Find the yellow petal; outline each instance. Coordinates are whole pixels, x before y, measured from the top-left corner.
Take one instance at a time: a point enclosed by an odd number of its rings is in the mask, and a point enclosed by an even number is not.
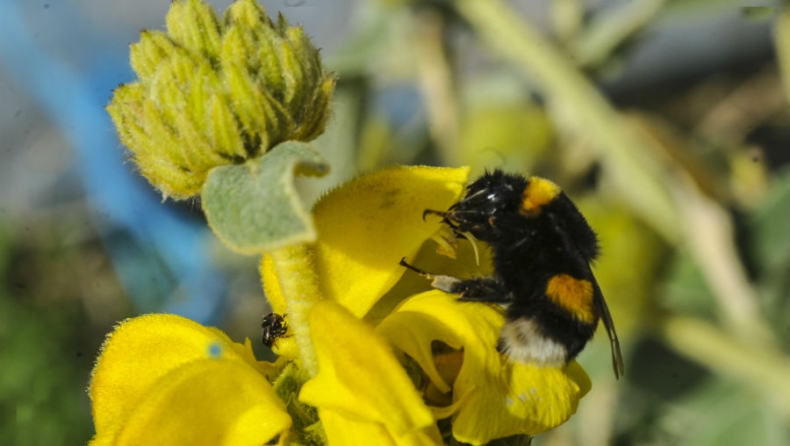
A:
[[[330,444],[347,445],[392,444],[430,444],[439,437],[431,412],[425,405],[387,343],[374,333],[372,329],[335,302],[324,300],[315,305],[309,317],[310,330],[318,360],[319,373],[304,385],[299,397],[300,401],[317,407],[321,412],[321,417]]]
[[[146,396],[140,400],[116,432],[98,432],[94,444],[136,445],[159,444],[258,446],[279,438],[278,444],[286,444],[291,421],[282,402],[277,398],[267,381],[245,362],[221,357],[220,359],[200,359],[176,368],[156,382]]]
[[[466,240],[460,240],[454,248],[454,259],[443,254],[444,248],[436,239],[444,233],[444,227],[436,236],[426,242],[415,257],[410,260],[410,264],[430,272],[465,279],[489,275],[492,271],[491,251],[483,242],[478,242],[479,264],[472,244]],[[388,316],[401,304],[406,296],[412,296],[434,289],[431,285],[431,280],[410,271],[405,273],[387,293],[378,300],[365,316],[365,320],[375,325]]]
[[[398,446],[435,446],[442,445],[441,437],[437,429],[433,425],[426,428],[403,434],[399,436],[394,436],[381,424],[358,420],[354,417],[349,417],[335,411],[319,409],[319,416],[329,441],[330,445],[352,446],[357,445]]]
[[[422,219],[423,209],[444,210],[457,201],[464,192],[469,168],[393,167],[360,177],[329,193],[315,206],[314,216],[318,237],[315,252],[315,263],[324,297],[341,303],[357,317],[363,316],[371,307],[398,279],[405,271],[398,263],[401,258],[414,256],[425,241],[434,235],[442,226],[439,218]]]
[[[589,379],[575,360],[564,369],[550,368],[511,362],[503,360],[500,373],[480,379],[476,384],[468,383],[471,387],[468,396],[453,419],[453,435],[458,441],[473,444],[484,444],[494,439],[522,434],[537,435],[560,425],[569,419],[575,412],[580,398],[589,388]],[[463,366],[459,381],[463,382]],[[573,369],[571,374],[567,369]]]
[[[433,290],[408,298],[395,312],[380,323],[376,330],[395,346],[416,360],[439,388],[449,390],[449,385],[432,377],[439,376],[434,365],[431,341],[439,340],[455,349],[464,349],[464,368],[468,371],[470,382],[456,388],[456,392],[470,390],[476,375],[480,377],[489,376],[498,373],[501,361],[500,356],[495,347],[504,319],[499,308],[493,305],[457,302],[454,296],[437,290]],[[456,401],[463,396],[456,393]]]
[[[453,403],[451,407],[438,408],[434,411],[437,417],[454,413],[453,434],[457,440],[474,444],[483,444],[497,438],[520,434],[534,435],[557,426],[567,420],[575,411],[579,400],[590,388],[590,380],[578,364],[571,362],[565,369],[545,368],[510,362],[496,351],[497,341],[504,319],[499,308],[492,305],[459,302],[451,295],[438,291],[430,291],[410,298],[377,327],[377,332],[418,362],[432,383],[442,392],[452,387]],[[463,362],[454,383],[445,383],[436,368],[431,342],[437,339],[455,349],[463,349]]]
[[[250,354],[239,354],[237,350],[242,347],[234,344],[226,335],[219,330],[208,328],[182,317],[163,314],[152,314],[124,321],[106,340],[93,372],[89,393],[92,401],[94,423],[98,433],[116,429],[120,421],[126,419],[139,402],[150,395],[152,389],[164,376],[178,368],[194,361],[204,359],[218,360],[225,359],[244,363],[246,367],[258,368],[261,364]]]
[[[252,343],[249,338],[245,338],[244,344],[234,343],[232,346],[236,353],[262,375],[266,377],[269,381],[273,381],[279,373],[280,368],[269,362],[256,360],[252,347]]]

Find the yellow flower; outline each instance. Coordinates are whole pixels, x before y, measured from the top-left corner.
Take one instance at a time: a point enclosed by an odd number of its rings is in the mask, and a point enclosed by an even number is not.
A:
[[[144,31],[139,42],[131,46],[131,64],[140,79],[117,88],[107,109],[117,128],[121,142],[129,148],[142,174],[165,195],[180,199],[187,198],[200,192],[210,170],[219,166],[242,163],[260,156],[283,141],[310,141],[322,133],[329,114],[328,107],[336,79],[322,67],[318,51],[299,27],[290,27],[281,15],[276,24],[254,0],[238,0],[231,5],[220,20],[210,6],[201,0],[175,0],[167,15],[167,33],[159,31]]]
[[[319,373],[304,385],[300,394],[300,400],[317,408],[329,441],[333,445],[440,445],[440,436],[431,413],[423,403],[422,399],[386,342],[374,333],[373,329],[351,314],[346,308],[330,300],[325,300],[315,305],[309,319],[313,342],[318,356]]]
[[[506,362],[496,350],[496,341],[504,319],[498,307],[475,303],[459,303],[450,295],[430,289],[425,279],[404,272],[399,258],[417,259],[421,265],[460,275],[480,273],[463,244],[457,261],[435,255],[436,244],[426,241],[440,233],[441,222],[421,220],[423,208],[445,209],[462,196],[469,170],[399,166],[364,176],[326,195],[313,210],[319,241],[303,250],[287,251],[310,259],[306,268],[293,272],[281,256],[266,256],[260,266],[267,294],[275,312],[288,315],[289,333],[274,343],[280,358],[275,364],[255,362],[248,349],[231,343],[223,334],[171,316],[145,316],[128,322],[109,338],[96,367],[91,387],[97,432],[94,444],[112,443],[119,438],[139,440],[168,439],[171,444],[245,444],[249,441],[305,444],[308,436],[313,444],[352,445],[439,445],[447,434],[465,443],[478,444],[513,435],[534,435],[561,424],[573,414],[580,397],[590,389],[589,379],[575,361],[562,370]],[[318,282],[316,296],[289,296],[292,281]],[[203,386],[174,386],[189,370]],[[188,417],[204,414],[198,436]],[[306,373],[312,353],[318,373]],[[236,409],[227,414],[221,410],[225,404]],[[180,326],[192,326],[188,335]]]
[[[579,398],[589,391],[591,384],[586,374],[574,360],[563,369],[537,367],[533,365],[510,362],[495,349],[504,319],[500,310],[492,305],[463,303],[456,301],[451,295],[435,290],[410,297],[393,313],[379,324],[376,330],[394,346],[418,363],[426,379],[422,386],[427,402],[431,405],[438,420],[452,416],[452,431],[455,438],[463,443],[484,444],[494,439],[516,435],[535,435],[562,424],[575,412]],[[436,341],[440,341],[444,348],[437,352]]]
[[[90,445],[106,445],[181,444],[200,445],[261,445],[279,437],[279,444],[287,444],[291,420],[282,401],[276,395],[264,376],[272,369],[270,365],[254,360],[249,341],[242,345],[234,343],[221,332],[174,315],[147,315],[123,322],[106,341],[93,373],[89,393],[91,397],[96,434]]]
[[[493,439],[522,434],[534,435],[562,424],[574,413],[579,400],[591,387],[590,379],[577,363],[572,362],[564,369],[543,368],[508,362],[495,348],[504,317],[496,307],[484,304],[456,302],[451,296],[438,291],[416,294],[419,289],[408,277],[395,285],[405,271],[397,263],[401,257],[413,258],[425,242],[441,230],[440,221],[422,221],[422,209],[445,209],[461,197],[468,169],[393,168],[360,178],[327,195],[316,207],[314,214],[318,240],[311,253],[315,270],[306,273],[316,276],[324,298],[342,304],[351,314],[377,325],[376,332],[398,351],[413,359],[427,379],[419,388],[437,419],[453,417],[453,434],[457,440],[474,444],[483,444]],[[282,295],[274,262],[266,256],[261,265],[264,287],[275,312],[289,313],[287,297]],[[474,273],[473,256],[466,256],[466,262],[453,260],[455,271],[460,275]],[[275,350],[281,355],[298,361],[295,344],[286,340]],[[457,351],[456,360],[450,355],[436,355],[436,340]],[[321,376],[322,358],[340,354],[334,351],[321,352],[319,343],[314,341]],[[356,368],[359,360],[337,361],[333,366]],[[435,261],[448,265],[446,261],[429,254],[421,256],[421,263]],[[381,398],[370,398],[356,403],[359,408],[379,403]],[[438,369],[440,364],[454,379],[449,382]],[[336,334],[347,329],[342,324],[330,327]],[[395,312],[382,311],[380,307],[391,309],[400,302]],[[309,327],[313,331],[314,317],[311,313]],[[377,338],[367,336],[368,342],[381,342]],[[418,278],[426,289],[426,280]],[[320,402],[313,402],[322,411]]]

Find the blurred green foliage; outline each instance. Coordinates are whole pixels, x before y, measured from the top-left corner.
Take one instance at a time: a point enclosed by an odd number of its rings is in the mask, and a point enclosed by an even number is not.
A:
[[[0,378],[0,421],[0,443],[7,445],[70,445],[83,443],[93,432],[88,416],[90,408],[85,390],[91,362],[81,357],[91,358],[93,351],[76,351],[63,349],[75,344],[73,323],[80,319],[73,315],[74,309],[63,309],[56,306],[45,307],[25,305],[7,298],[5,291],[0,298],[0,338],[3,344],[1,359],[3,372]]]
[[[63,227],[57,229],[33,222],[28,222],[14,230],[4,224],[0,229],[0,371],[0,445],[66,445],[83,444],[92,434],[89,402],[86,389],[95,351],[101,341],[100,331],[109,327],[92,327],[80,302],[84,281],[89,279],[94,291],[105,291],[102,281],[113,280],[108,270],[89,278],[92,268],[91,255],[102,255],[96,243],[64,245],[56,240],[68,230]],[[115,299],[122,297],[117,292]]]
[[[498,0],[364,1],[344,48],[324,55],[339,78],[330,126],[316,144],[332,168],[328,177],[300,182],[302,193],[313,197],[358,174],[392,164],[472,165],[477,172],[496,167],[551,177],[576,201],[600,236],[603,254],[595,269],[616,323],[627,361],[625,378],[617,383],[612,375],[608,347],[601,334],[579,357],[595,385],[569,423],[534,440],[539,445],[790,445],[790,168],[785,154],[790,121],[787,104],[790,81],[790,18],[774,10],[746,11],[743,20],[762,21],[775,27],[777,58],[751,59],[749,69],[694,77],[682,85],[657,91],[639,91],[626,98],[630,110],[620,109],[601,93],[598,83],[617,77],[638,43],[652,38],[650,32],[662,24],[693,27],[707,18],[736,11],[741,3],[704,0],[667,2],[644,0],[593,11],[577,0],[552,0],[547,28],[538,33],[534,23]],[[91,436],[84,388],[100,333],[108,331],[107,320],[97,320],[90,288],[33,287],[19,278],[61,275],[110,281],[111,271],[101,270],[75,275],[75,265],[98,255],[96,246],[80,243],[63,252],[54,238],[36,238],[24,247],[25,252],[39,252],[32,272],[19,268],[20,238],[6,231],[0,239],[0,365],[0,444],[78,444]],[[419,91],[419,105],[396,112],[377,106],[375,98],[408,97]],[[785,134],[777,143],[755,137],[761,132]],[[259,289],[247,294],[259,299]]]
[[[788,168],[782,154],[788,141],[759,143],[760,131],[789,133],[790,117],[782,85],[790,85],[782,60],[790,60],[790,32],[778,45],[779,59],[751,59],[751,69],[694,76],[672,89],[633,92],[628,110],[620,109],[601,93],[597,83],[616,79],[640,42],[648,41],[655,27],[680,28],[722,16],[779,27],[774,35],[783,38],[782,17],[777,10],[741,10],[731,2],[669,2],[648,0],[614,3],[595,9],[577,0],[550,1],[548,32],[501,1],[384,1],[369,4],[356,40],[328,58],[340,75],[339,94],[352,91],[361,97],[418,87],[424,107],[405,125],[372,110],[355,111],[357,130],[321,148],[354,147],[358,157],[347,157],[343,170],[350,176],[391,163],[470,164],[477,173],[496,167],[551,177],[567,190],[599,233],[603,254],[595,270],[613,314],[627,358],[625,380],[613,381],[606,342],[594,341],[579,358],[593,376],[594,388],[581,404],[578,414],[566,425],[535,440],[539,445],[671,444],[675,445],[786,444],[790,443],[790,278],[790,197]]]

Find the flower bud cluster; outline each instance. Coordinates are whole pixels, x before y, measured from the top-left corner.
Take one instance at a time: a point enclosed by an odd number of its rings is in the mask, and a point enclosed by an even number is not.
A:
[[[318,51],[299,27],[291,27],[281,15],[276,22],[269,18],[265,10],[253,0],[238,0],[232,4],[221,19],[203,0],[176,0],[167,15],[167,31],[144,31],[139,42],[131,45],[131,64],[139,79],[116,89],[108,110],[117,128],[121,142],[129,148],[142,174],[166,196],[182,199],[200,193],[209,170],[218,166],[243,162],[262,155],[281,142],[289,140],[310,141],[323,132],[329,113],[329,103],[336,79],[323,68]]]

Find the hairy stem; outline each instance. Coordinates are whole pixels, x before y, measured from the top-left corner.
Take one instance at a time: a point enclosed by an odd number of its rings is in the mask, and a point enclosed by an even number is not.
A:
[[[310,252],[306,245],[302,244],[284,248],[271,252],[270,255],[274,263],[282,293],[287,303],[287,312],[290,323],[290,327],[295,337],[303,367],[312,378],[317,372],[317,359],[310,336],[310,331],[308,323],[308,315],[315,302],[322,299],[314,269]]]

